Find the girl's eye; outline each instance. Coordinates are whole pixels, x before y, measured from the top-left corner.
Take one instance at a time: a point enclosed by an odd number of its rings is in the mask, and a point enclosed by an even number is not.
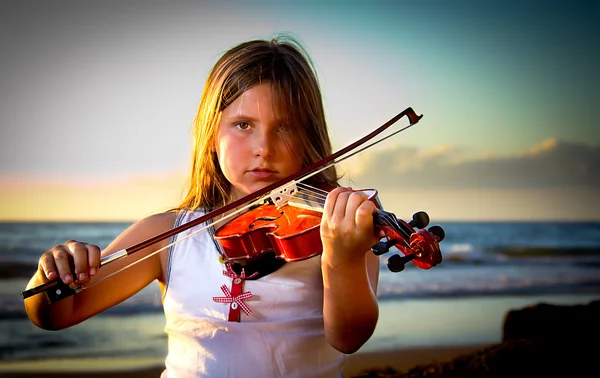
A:
[[[241,130],[247,130],[251,127],[249,123],[243,122],[239,122],[234,126]]]

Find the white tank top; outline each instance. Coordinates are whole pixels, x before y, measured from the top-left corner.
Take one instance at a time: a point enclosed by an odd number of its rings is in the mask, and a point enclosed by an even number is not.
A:
[[[219,260],[219,254],[210,233],[207,229],[177,243],[169,251],[167,270],[167,284],[163,301],[166,323],[165,330],[168,336],[168,353],[162,378],[213,377],[258,377],[262,378],[287,377],[335,378],[343,377],[341,367],[346,357],[327,343],[324,334],[323,311],[323,290],[319,256],[305,260],[286,264],[275,272],[256,280],[245,280],[243,292],[251,291],[252,297],[243,301],[252,312],[248,315],[241,311],[241,322],[228,322],[230,304],[214,302],[213,297],[224,296],[221,285],[231,288],[232,279],[223,274],[225,267]],[[198,212],[183,212],[177,217],[176,226],[191,221],[204,213]],[[175,236],[181,239],[206,225],[202,224]]]

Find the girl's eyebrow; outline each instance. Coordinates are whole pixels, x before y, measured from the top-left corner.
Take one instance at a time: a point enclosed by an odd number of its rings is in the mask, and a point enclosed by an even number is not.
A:
[[[241,114],[238,113],[227,116],[223,116],[222,118],[227,120],[230,121],[234,120],[247,121],[255,122],[260,120],[258,118],[245,114]]]

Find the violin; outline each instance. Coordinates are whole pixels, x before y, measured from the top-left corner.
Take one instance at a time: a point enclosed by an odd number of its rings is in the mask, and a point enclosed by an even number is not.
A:
[[[214,238],[220,245],[223,260],[229,262],[260,260],[266,253],[289,262],[304,260],[321,254],[323,249],[319,229],[324,201],[329,191],[304,184],[300,185],[291,184],[272,194],[266,202],[238,216],[215,231]],[[372,189],[362,190],[377,207],[374,217],[375,229],[384,231],[386,241],[381,241],[370,249],[377,255],[385,254],[394,246],[405,256],[393,255],[386,263],[391,272],[400,272],[410,260],[421,269],[428,269],[440,263],[442,259],[439,244],[445,237],[444,230],[439,226],[433,226],[426,230],[429,220],[427,213],[420,211],[414,214],[410,223],[399,219],[392,213],[384,211],[377,195],[377,191]]]
[[[194,227],[199,226],[192,234],[202,231],[214,225],[216,219],[227,222],[215,231],[214,237],[220,246],[224,262],[258,262],[267,255],[274,255],[277,262],[292,262],[306,259],[323,253],[319,228],[323,205],[329,188],[314,188],[302,182],[308,178],[418,123],[423,116],[417,114],[409,107],[366,136],[300,171],[186,223],[129,247],[102,258],[100,262],[100,267],[144,249],[149,246]],[[395,246],[403,255],[395,254],[388,259],[387,266],[393,272],[400,272],[410,260],[420,269],[429,269],[442,261],[439,243],[446,237],[442,227],[436,226],[425,229],[429,222],[429,216],[423,211],[416,212],[409,222],[399,219],[392,213],[384,211],[374,189],[363,190],[378,207],[373,220],[376,228],[384,231],[385,237],[372,248],[373,254],[382,255]],[[22,292],[22,299],[44,293],[51,303],[66,298],[90,287],[101,280],[86,286],[71,287],[58,278]],[[409,119],[408,125],[368,145],[362,146],[405,116]],[[155,250],[151,255],[161,252],[173,244]],[[105,279],[122,271],[118,271],[102,278]]]

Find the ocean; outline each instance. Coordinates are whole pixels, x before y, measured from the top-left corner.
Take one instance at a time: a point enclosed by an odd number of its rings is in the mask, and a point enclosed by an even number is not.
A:
[[[502,319],[507,310],[541,302],[561,304],[583,304],[600,298],[600,222],[437,222],[446,231],[446,239],[441,243],[443,262],[430,270],[422,270],[410,263],[402,273],[391,273],[385,263],[394,251],[381,256],[381,270],[378,297],[380,301],[380,319],[375,333],[362,350],[434,345],[489,344],[500,341]],[[167,352],[167,339],[163,332],[164,322],[158,285],[152,284],[130,299],[83,323],[61,331],[44,331],[28,322],[20,295],[37,266],[38,256],[53,246],[70,239],[83,240],[104,247],[130,224],[126,223],[34,223],[0,223],[0,369],[20,363],[44,362],[49,364],[93,358],[102,361],[132,360],[141,363],[161,363]]]

